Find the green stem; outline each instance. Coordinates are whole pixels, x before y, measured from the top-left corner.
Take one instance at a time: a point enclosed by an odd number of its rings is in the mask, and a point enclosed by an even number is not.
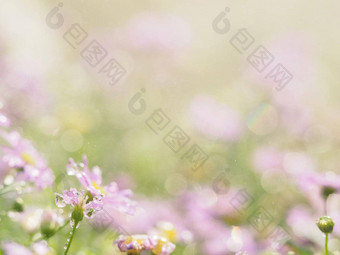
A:
[[[74,221],[74,223],[71,236],[70,235],[70,239],[69,241],[66,249],[64,255],[67,255],[68,252],[70,247],[75,233],[78,223],[78,221]]]
[[[325,215],[329,215],[327,213],[327,203],[329,195],[328,197],[327,195],[327,199],[326,197],[324,203],[325,209],[324,207]]]
[[[325,254],[328,255],[328,233],[326,233],[325,242]]]

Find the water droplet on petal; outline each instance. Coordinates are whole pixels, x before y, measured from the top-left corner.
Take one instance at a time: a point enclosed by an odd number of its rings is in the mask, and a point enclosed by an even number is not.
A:
[[[102,194],[100,194],[96,196],[95,195],[94,200],[96,202],[102,202],[104,195]]]
[[[94,217],[95,211],[93,208],[88,208],[84,210],[85,217],[86,217],[90,219]]]
[[[62,208],[60,207],[65,207],[66,205],[65,201],[64,200],[62,195],[58,194],[56,194],[55,200],[56,206]]]
[[[76,170],[72,167],[67,167],[66,171],[68,175],[73,176],[76,174]]]

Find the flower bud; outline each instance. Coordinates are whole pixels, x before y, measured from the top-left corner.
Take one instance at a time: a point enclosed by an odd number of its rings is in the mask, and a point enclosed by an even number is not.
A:
[[[78,222],[82,221],[84,216],[83,209],[82,207],[77,206],[74,209],[73,213],[72,211],[72,220],[73,218],[75,222]]]
[[[14,202],[12,207],[13,211],[18,212],[23,212],[24,210],[23,200],[21,198],[17,198],[19,199],[15,199],[17,200]]]
[[[334,225],[334,222],[332,218],[328,216],[323,216],[319,218],[316,223],[320,230],[324,233],[329,234],[327,233],[332,233]]]
[[[52,236],[53,236],[59,225],[58,219],[58,215],[54,212],[50,210],[47,210],[43,212],[40,225],[40,231],[43,237],[49,238]]]
[[[41,223],[40,227],[40,231],[42,235],[43,236],[47,238],[49,238],[54,235],[56,229],[55,228],[53,223],[47,222],[45,221]]]

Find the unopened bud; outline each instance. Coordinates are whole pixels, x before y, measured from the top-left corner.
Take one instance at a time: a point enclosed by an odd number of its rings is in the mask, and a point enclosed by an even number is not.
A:
[[[54,235],[55,232],[58,226],[57,220],[56,218],[57,216],[53,211],[47,210],[43,212],[40,227],[40,231],[41,233],[44,237],[49,238]]]
[[[22,212],[24,211],[24,207],[23,200],[21,198],[17,198],[19,199],[15,199],[17,200],[14,202],[12,207],[13,211],[18,212]]]
[[[331,217],[327,216],[323,216],[319,218],[316,223],[320,230],[324,233],[329,234],[327,233],[332,233],[334,225],[335,225],[333,219]]]
[[[74,221],[78,222],[82,221],[84,216],[83,209],[82,207],[77,206],[74,209],[73,213],[72,211],[72,219],[74,219]]]
[[[54,235],[55,231],[55,227],[51,223],[47,222],[42,222],[40,226],[40,231],[42,235],[43,236],[47,238],[49,238]]]

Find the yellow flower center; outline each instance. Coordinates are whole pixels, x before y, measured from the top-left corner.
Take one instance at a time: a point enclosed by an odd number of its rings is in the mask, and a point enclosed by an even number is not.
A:
[[[103,187],[97,184],[97,183],[93,181],[92,184],[92,186],[98,190],[103,194],[105,194],[106,193]]]
[[[162,249],[164,245],[168,243],[168,241],[164,238],[160,238],[158,241],[157,245],[156,246],[152,251],[154,254],[158,254],[157,255],[162,253]]]
[[[166,238],[171,242],[176,242],[177,240],[177,233],[175,229],[171,229],[173,230],[168,230],[164,232]]]
[[[159,234],[164,237],[171,242],[176,242],[178,238],[177,233],[176,227],[171,223],[169,222],[162,222],[158,223],[158,226],[157,226],[160,233]]]
[[[27,163],[33,165],[35,165],[35,161],[33,157],[29,154],[25,152],[26,153],[24,153],[21,155],[23,160]]]

